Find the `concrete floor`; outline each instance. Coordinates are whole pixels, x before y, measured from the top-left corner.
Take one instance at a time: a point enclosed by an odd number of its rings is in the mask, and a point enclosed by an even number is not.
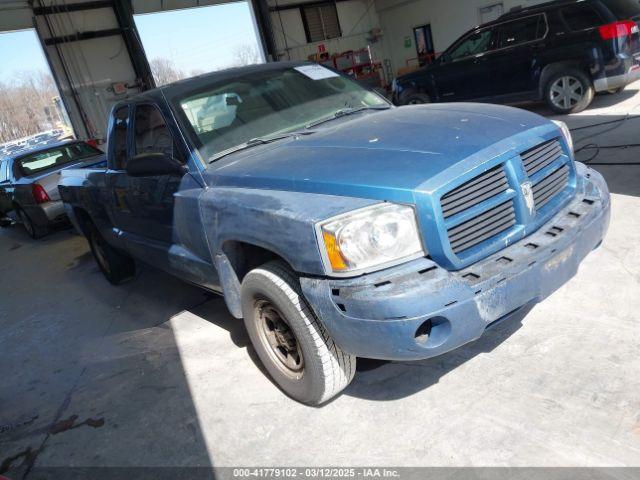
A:
[[[242,325],[228,314],[222,300],[145,266],[137,279],[121,287],[110,286],[100,274],[83,239],[66,230],[32,242],[18,226],[0,230],[0,466],[12,478],[21,478],[31,466],[235,466],[239,465],[552,466],[640,466],[640,166],[596,166],[607,177],[614,198],[611,228],[603,246],[588,257],[577,276],[549,299],[534,308],[523,321],[500,326],[475,343],[438,358],[414,363],[361,362],[355,381],[339,398],[321,408],[308,408],[285,397],[260,370]],[[598,96],[590,110],[566,119],[572,127],[618,118],[627,113],[640,114],[640,82],[617,96]],[[639,142],[640,119],[575,132],[578,146],[591,141],[605,145]],[[640,149],[605,150],[594,161],[638,161]],[[591,156],[592,151],[579,153],[580,158]]]

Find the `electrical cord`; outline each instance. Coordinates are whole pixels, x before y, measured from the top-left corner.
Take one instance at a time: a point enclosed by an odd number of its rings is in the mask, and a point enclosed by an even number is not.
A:
[[[589,150],[596,150],[588,159],[580,160],[583,163],[591,165],[616,165],[635,166],[640,165],[640,162],[593,162],[603,150],[612,149],[617,149],[636,148],[640,147],[640,143],[636,143],[613,145],[601,145],[591,142],[576,149],[574,153],[577,157],[578,153]],[[622,126],[626,121],[640,118],[640,115],[632,115],[628,113],[623,117],[618,119],[605,121],[578,127],[570,128],[571,132],[607,125],[613,126],[592,134],[587,137],[577,140],[576,143],[589,139],[590,140],[597,136],[607,133]],[[631,108],[632,112],[640,104]]]

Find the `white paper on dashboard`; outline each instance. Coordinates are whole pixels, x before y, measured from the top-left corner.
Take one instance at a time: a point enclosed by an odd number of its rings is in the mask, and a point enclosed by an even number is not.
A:
[[[320,65],[304,65],[293,68],[309,78],[313,80],[320,80],[339,76],[338,74]]]

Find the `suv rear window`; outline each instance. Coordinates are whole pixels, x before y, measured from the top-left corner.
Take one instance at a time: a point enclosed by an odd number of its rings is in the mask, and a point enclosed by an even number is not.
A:
[[[540,14],[523,18],[503,24],[499,26],[499,48],[508,47],[536,40],[542,38],[546,34],[547,28],[546,19],[544,15]]]
[[[613,13],[617,20],[628,20],[640,16],[640,3],[636,0],[601,0],[604,5]]]
[[[573,31],[578,31],[596,27],[602,25],[604,23],[599,14],[589,5],[584,3],[580,3],[560,9],[562,16],[569,28]]]

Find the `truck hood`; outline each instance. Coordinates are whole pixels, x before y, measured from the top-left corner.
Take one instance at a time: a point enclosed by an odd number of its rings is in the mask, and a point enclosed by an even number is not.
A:
[[[291,138],[237,152],[214,162],[205,173],[205,179],[209,185],[307,192],[395,201],[412,202],[416,191],[428,192],[497,156],[523,150],[523,145],[539,141],[542,135],[557,127],[537,114],[514,108],[487,104],[451,103],[401,107],[383,111],[367,112],[331,122],[313,134]]]

